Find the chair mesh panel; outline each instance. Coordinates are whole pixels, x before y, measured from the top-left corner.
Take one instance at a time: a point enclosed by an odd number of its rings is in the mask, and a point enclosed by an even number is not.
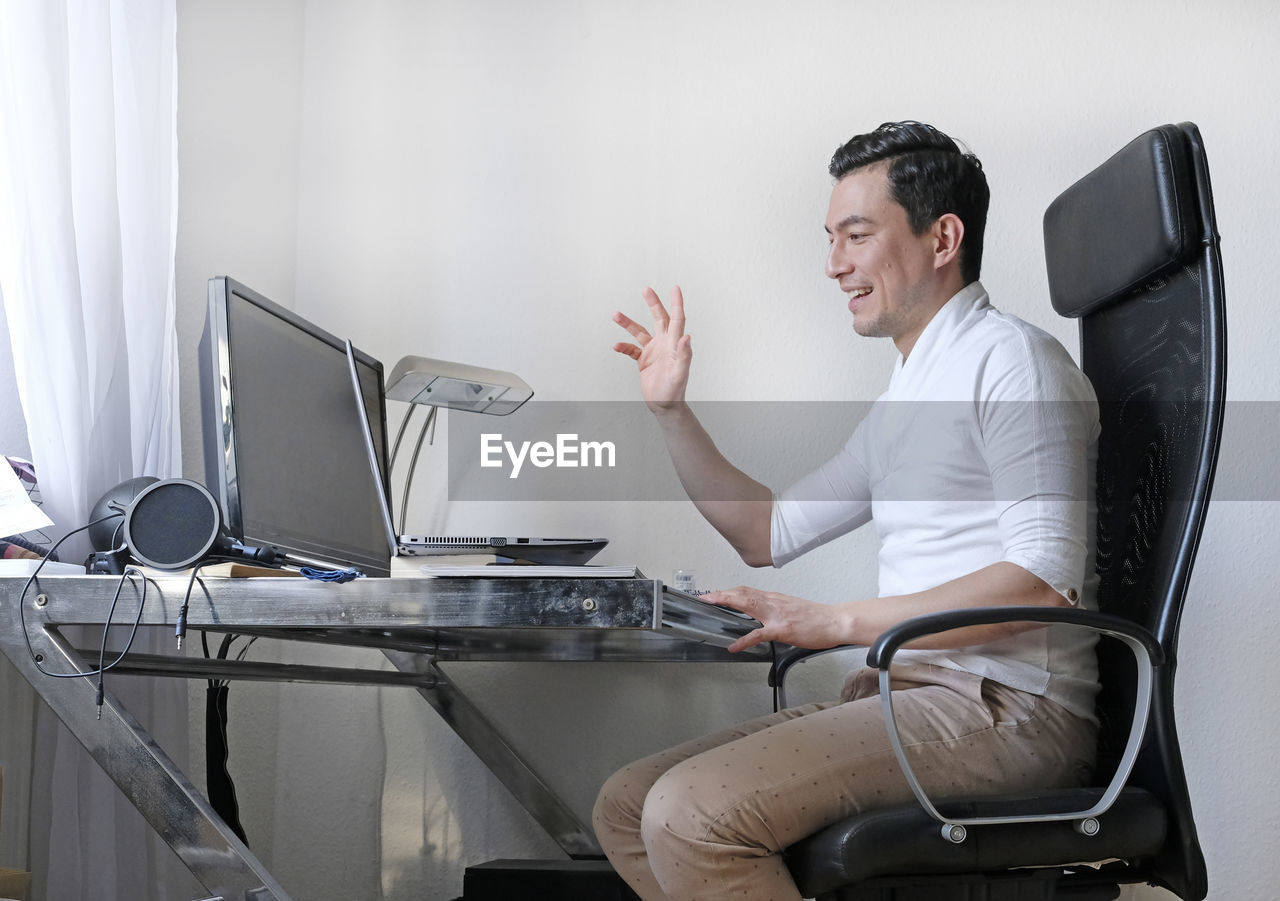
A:
[[[1163,600],[1186,575],[1177,564],[1204,442],[1205,396],[1208,377],[1201,308],[1203,300],[1198,270],[1188,268],[1146,287],[1146,296],[1111,306],[1083,319],[1083,367],[1098,391],[1102,426],[1099,449],[1097,559],[1099,609],[1146,625],[1173,656],[1178,604],[1171,615]],[[1134,673],[1129,650],[1109,640],[1098,648],[1104,687],[1098,706],[1104,724],[1099,747],[1104,759],[1121,751],[1131,722]]]

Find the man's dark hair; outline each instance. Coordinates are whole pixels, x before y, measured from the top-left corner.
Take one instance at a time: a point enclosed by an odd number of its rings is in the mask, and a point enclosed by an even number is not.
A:
[[[891,198],[905,209],[910,226],[918,236],[944,214],[953,213],[962,221],[965,230],[960,251],[960,269],[967,284],[979,277],[990,194],[981,163],[974,154],[961,150],[954,140],[932,126],[912,121],[884,123],[874,131],[855,136],[836,150],[829,167],[830,175],[838,180],[857,170],[882,161],[889,161],[888,180]]]

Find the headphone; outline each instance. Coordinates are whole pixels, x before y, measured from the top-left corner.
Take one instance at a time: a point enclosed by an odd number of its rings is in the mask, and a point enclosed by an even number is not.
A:
[[[144,476],[123,482],[106,492],[91,511],[89,537],[95,551],[86,562],[86,572],[119,574],[127,557],[142,565],[162,571],[184,570],[207,560],[240,560],[263,566],[279,566],[287,561],[286,555],[276,548],[247,546],[233,538],[226,527],[220,504],[202,484],[184,479],[160,479]]]

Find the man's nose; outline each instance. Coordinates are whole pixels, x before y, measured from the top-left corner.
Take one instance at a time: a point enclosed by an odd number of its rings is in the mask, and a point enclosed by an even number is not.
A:
[[[826,262],[825,271],[828,278],[837,279],[851,270],[851,265],[847,255],[840,250],[840,242],[836,241],[831,244]]]

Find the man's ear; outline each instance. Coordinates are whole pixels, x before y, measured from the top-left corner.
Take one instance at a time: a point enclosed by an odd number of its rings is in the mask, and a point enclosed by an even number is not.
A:
[[[930,228],[934,239],[935,269],[940,269],[953,261],[957,261],[964,234],[964,226],[962,221],[956,214],[946,213],[937,219]]]

